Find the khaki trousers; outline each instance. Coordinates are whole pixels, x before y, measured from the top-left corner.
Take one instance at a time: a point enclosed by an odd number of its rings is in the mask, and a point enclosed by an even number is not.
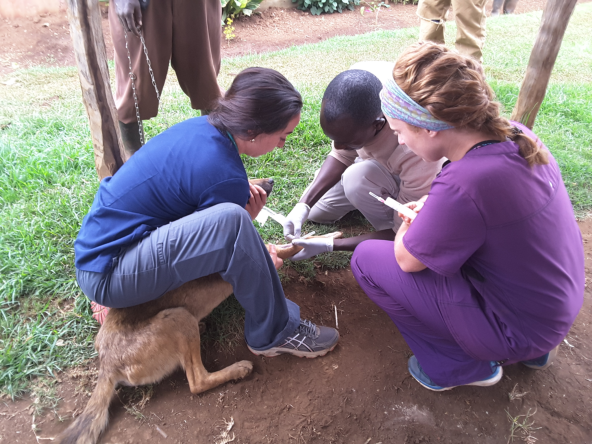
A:
[[[221,5],[219,0],[152,0],[146,10],[142,11],[143,32],[157,87],[162,92],[170,62],[176,73],[181,89],[190,97],[192,109],[210,109],[220,94],[217,81],[221,60],[220,50],[221,34]],[[111,2],[109,10],[109,21],[115,53],[116,88],[115,99],[119,120],[125,124],[137,121],[131,83],[129,76],[129,63],[123,29],[115,10],[115,3]],[[140,39],[131,33],[127,37],[133,72],[136,76],[135,83],[141,119],[146,120],[156,116],[158,112],[158,102]]]
[[[399,177],[391,174],[384,166],[374,159],[359,161],[348,167],[342,176],[341,181],[329,190],[311,209],[308,219],[314,222],[328,224],[340,219],[351,211],[358,209],[373,226],[375,230],[398,229],[401,223],[401,219],[397,217],[393,210],[369,195],[369,191],[380,196],[389,196],[396,199],[399,193]]]
[[[486,0],[420,0],[417,10],[417,15],[421,18],[420,25],[420,41],[432,41],[437,43],[444,44],[445,17],[450,7],[454,10],[457,29],[455,47],[459,53],[473,58],[482,62],[482,50],[485,39],[485,8]]]

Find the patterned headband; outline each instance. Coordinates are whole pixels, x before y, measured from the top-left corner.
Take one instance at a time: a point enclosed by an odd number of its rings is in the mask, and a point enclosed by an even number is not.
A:
[[[380,93],[381,105],[382,110],[386,116],[404,121],[410,125],[434,131],[440,131],[453,128],[454,127],[433,117],[428,110],[419,105],[404,92],[392,78],[384,85]]]

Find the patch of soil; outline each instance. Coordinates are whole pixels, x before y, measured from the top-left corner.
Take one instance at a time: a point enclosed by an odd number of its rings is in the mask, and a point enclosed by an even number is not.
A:
[[[588,412],[592,401],[592,351],[590,346],[592,315],[592,218],[580,223],[586,255],[586,287],[583,308],[551,367],[544,371],[531,370],[519,364],[506,367],[502,381],[490,388],[460,387],[448,392],[436,393],[424,389],[409,375],[406,364],[411,352],[391,320],[368,299],[358,286],[350,270],[321,273],[310,283],[295,278],[285,286],[286,295],[301,306],[303,316],[326,325],[335,325],[335,305],[338,310],[338,321],[341,340],[336,349],[324,357],[310,360],[284,356],[268,359],[253,356],[242,343],[230,354],[210,349],[203,352],[205,366],[212,372],[245,358],[254,362],[254,372],[244,380],[223,385],[201,395],[191,395],[185,375],[179,371],[151,389],[125,389],[112,402],[110,423],[99,443],[142,443],[146,442],[219,443],[226,424],[233,421],[234,443],[357,443],[361,444],[396,443],[464,443],[508,443],[511,427],[510,416],[522,424],[529,413],[530,435],[543,443],[588,443],[592,441],[592,418]],[[36,423],[38,438],[54,437],[84,408],[93,385],[92,376],[96,374],[96,362],[85,371],[63,374],[57,393],[62,399],[57,410],[34,418],[30,400],[3,403],[0,407],[0,443],[36,443],[31,424]],[[516,428],[516,442],[522,442],[526,435]]]
[[[416,9],[415,5],[391,4],[389,8],[381,8],[376,21],[376,15],[370,12],[362,16],[357,7],[355,11],[317,16],[299,10],[272,8],[250,17],[243,16],[234,21],[236,38],[228,43],[224,41],[222,47],[222,57],[228,57],[273,51],[291,46],[317,42],[339,35],[354,35],[379,30],[390,30],[408,27],[418,26],[419,20],[415,13]],[[66,12],[54,13],[33,17],[22,17],[9,20],[0,18],[0,77],[20,68],[26,68],[34,66],[74,66],[75,62]],[[546,0],[520,0],[515,13],[521,13],[543,9]],[[107,16],[107,8],[102,4],[102,22],[108,57],[113,58],[113,50]],[[488,0],[487,12],[491,11],[491,0]],[[579,0],[580,4],[592,0]],[[453,21],[453,14],[449,14],[449,19]]]
[[[307,43],[315,43],[335,36],[348,35],[356,35],[381,30],[392,30],[419,26],[420,19],[416,14],[417,5],[396,3],[387,8],[381,8],[378,14],[370,12],[360,15],[360,6],[353,11],[346,11],[340,14],[323,14],[319,16],[313,16],[308,12],[300,11],[296,9],[284,9],[272,8],[250,17],[239,17],[233,24],[237,38],[229,43],[223,42],[223,57],[273,51]],[[542,10],[547,0],[520,0],[514,13],[521,13]],[[492,0],[488,0],[486,11],[490,14]],[[451,8],[447,19],[454,21],[454,14]]]

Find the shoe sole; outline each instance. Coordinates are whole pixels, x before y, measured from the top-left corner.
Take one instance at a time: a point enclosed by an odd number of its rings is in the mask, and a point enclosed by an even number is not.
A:
[[[559,346],[559,345],[553,349],[549,352],[549,356],[546,364],[542,366],[532,365],[526,364],[525,362],[521,362],[523,365],[529,368],[536,370],[544,370],[551,366],[558,352]]]
[[[458,386],[446,387],[442,387],[437,389],[428,385],[424,384],[423,382],[416,378],[412,375],[413,378],[425,388],[432,391],[439,392],[450,390],[456,387]]]
[[[280,355],[287,354],[298,357],[303,358],[307,358],[311,359],[324,356],[331,351],[336,347],[337,343],[335,343],[332,347],[328,349],[324,349],[317,352],[307,352],[296,350],[289,350],[282,348],[278,347],[274,347],[270,349],[261,351],[255,350],[248,346],[249,349],[254,355],[266,357],[275,357]]]
[[[494,385],[500,381],[503,375],[503,371],[502,367],[499,367],[499,371],[497,375],[493,378],[482,381],[478,381],[471,383],[458,386],[435,388],[425,384],[421,381],[412,375],[413,378],[424,387],[432,391],[439,392],[445,391],[453,389],[457,387],[466,386],[473,386],[486,387]]]
[[[486,380],[478,381],[472,383],[466,384],[464,385],[471,386],[486,387],[494,385],[500,381],[502,379],[503,375],[503,369],[500,365],[498,374],[492,378]]]

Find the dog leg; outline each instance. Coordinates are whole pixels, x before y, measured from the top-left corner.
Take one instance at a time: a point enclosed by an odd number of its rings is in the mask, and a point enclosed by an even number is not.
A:
[[[182,350],[182,364],[186,372],[191,392],[197,394],[206,391],[231,380],[241,379],[251,373],[253,364],[249,361],[241,361],[231,365],[217,372],[209,373],[203,365],[201,357],[201,352],[199,330],[199,324],[193,316],[185,321],[183,338],[186,342],[181,346]]]
[[[201,360],[201,356],[191,356],[192,365],[188,368],[186,368],[186,372],[189,383],[190,389],[193,394],[198,394],[218,386],[228,381],[241,379],[251,373],[253,367],[252,362],[244,360],[233,364],[217,372],[209,373],[205,368]],[[192,358],[197,358],[197,362]]]
[[[141,337],[141,341],[133,347],[136,352],[127,356],[124,368],[121,372],[125,375],[129,385],[144,385],[160,380],[180,365],[184,368],[192,393],[200,393],[230,380],[243,378],[252,371],[252,364],[248,361],[243,361],[234,364],[218,372],[208,373],[205,369],[201,360],[200,337],[200,329],[198,319],[183,307],[162,310],[142,331],[136,331],[137,337]],[[127,350],[122,343],[119,349]]]

